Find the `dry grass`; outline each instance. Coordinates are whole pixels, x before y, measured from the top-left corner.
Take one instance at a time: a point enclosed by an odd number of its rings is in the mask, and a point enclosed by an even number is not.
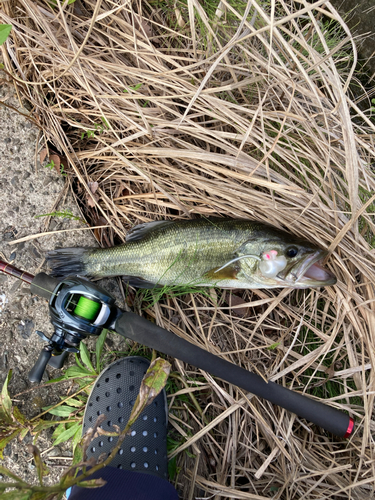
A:
[[[177,378],[172,378],[171,418],[179,471],[175,481],[183,499],[197,498],[274,499],[367,499],[375,496],[374,418],[375,274],[374,227],[375,191],[373,122],[357,106],[349,91],[357,58],[352,37],[329,2],[281,1],[240,3],[187,0],[183,2],[86,1],[52,7],[47,0],[13,0],[3,4],[1,20],[14,26],[11,36],[2,48],[7,72],[13,76],[19,94],[32,104],[34,117],[48,139],[67,160],[69,175],[87,219],[94,224],[111,226],[95,233],[105,245],[122,242],[129,227],[145,221],[215,215],[252,218],[284,227],[331,250],[328,265],[338,278],[337,286],[321,290],[291,291],[212,291],[210,295],[190,294],[162,299],[148,311],[159,324],[233,362],[349,412],[357,421],[356,431],[350,441],[340,440],[280,409],[176,361]],[[87,204],[91,182],[99,182],[95,203]],[[329,33],[326,21],[333,18],[342,28]]]

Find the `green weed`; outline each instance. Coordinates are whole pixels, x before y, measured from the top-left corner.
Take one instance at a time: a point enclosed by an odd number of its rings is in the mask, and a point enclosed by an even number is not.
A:
[[[88,129],[87,130],[82,132],[81,135],[81,140],[83,140],[86,133],[87,139],[89,139],[95,136],[95,132],[97,132],[101,135],[106,129],[107,131],[110,127],[108,122],[103,115],[100,118],[102,122],[103,123],[95,123],[94,126],[94,130]]]
[[[57,0],[50,0],[49,3],[50,6],[52,7],[56,7],[57,5]],[[74,0],[68,0],[67,4],[70,5],[74,3],[76,1]],[[66,2],[62,2],[60,3],[64,3]]]
[[[56,211],[51,213],[45,214],[36,215],[35,218],[48,217],[59,217],[66,218],[66,219],[79,221],[85,224],[86,224],[86,221],[78,216],[75,216],[72,212],[68,210],[63,210],[65,211]]]
[[[10,370],[3,386],[0,398],[0,458],[3,458],[3,451],[6,445],[13,439],[18,438],[21,442],[24,438],[32,428],[32,427],[23,414],[19,411],[18,407],[13,406],[8,392],[8,385],[12,375],[12,370]]]
[[[104,459],[92,460],[90,464],[91,468],[88,472],[87,465],[86,452],[91,442],[96,436],[97,430],[105,417],[104,415],[99,416],[96,422],[83,438],[77,439],[77,445],[74,452],[72,465],[62,476],[56,484],[49,486],[44,485],[43,478],[49,473],[36,446],[28,445],[27,449],[33,456],[38,476],[39,484],[28,483],[4,467],[0,466],[0,473],[8,477],[12,481],[0,483],[0,491],[2,491],[2,498],[10,500],[49,500],[53,498],[61,500],[67,489],[75,485],[92,488],[103,486],[105,482],[100,479],[89,479],[92,474],[109,465],[118,452],[131,427],[145,409],[162,390],[169,376],[170,364],[159,358],[151,364],[142,382],[141,388],[127,424],[122,432],[106,432],[102,430],[101,435],[118,437],[117,441],[109,456]],[[69,435],[74,438],[73,431],[78,434],[78,425],[74,424],[65,430],[65,437]],[[1,399],[2,409],[11,405],[10,399]],[[64,440],[61,434],[59,443]],[[90,361],[88,366],[92,366]]]
[[[336,400],[339,403],[346,404],[344,397],[346,393],[345,385],[342,379],[335,378],[333,379],[330,378],[330,373],[335,363],[335,352],[330,352],[315,361],[324,367],[318,371],[312,368],[308,368],[298,377],[303,387],[307,387],[306,393],[323,400],[337,397],[343,395],[343,399]],[[322,341],[316,336],[314,332],[306,327],[302,327],[299,337],[302,347],[299,352],[302,356],[306,355],[320,347]],[[364,406],[359,397],[351,398],[351,403],[355,405]],[[355,389],[354,382],[347,380],[346,385],[351,388]],[[325,305],[318,302],[318,309],[323,310]],[[321,328],[321,325],[312,322],[316,327]],[[337,341],[341,340],[338,335]]]
[[[89,394],[96,379],[101,372],[105,364],[102,354],[108,330],[104,330],[96,341],[94,361],[91,360],[91,356],[85,343],[81,342],[79,356],[76,353],[75,358],[76,365],[69,367],[65,372],[63,376],[58,379],[51,380],[51,384],[57,380],[73,380],[79,385],[79,389],[72,397],[61,397],[61,403],[43,408],[44,411],[52,415],[65,418],[64,423],[59,423],[53,434],[53,446],[72,438],[73,453],[81,438],[83,418]]]
[[[52,159],[48,164],[44,165],[44,168],[48,168],[49,170],[53,170],[56,166],[54,161]],[[65,177],[68,175],[64,172],[64,167],[65,166],[61,165],[60,172],[61,175]]]
[[[7,39],[11,31],[12,27],[12,25],[6,24],[0,24],[0,45],[2,45]]]
[[[136,299],[137,303],[141,304],[141,309],[146,310],[152,307],[157,303],[161,301],[163,297],[175,298],[183,296],[190,294],[201,294],[207,298],[211,298],[208,292],[202,287],[196,286],[193,284],[189,284],[185,285],[166,285],[161,287],[157,287],[153,289],[138,289],[136,293]]]
[[[274,350],[279,346],[281,342],[277,342],[273,344],[265,348],[268,350]]]
[[[91,357],[86,345],[82,342],[80,346],[80,355],[76,357],[76,365],[68,368],[63,376],[48,381],[46,385],[55,384],[67,380],[74,380],[78,385],[78,389],[73,395],[62,397],[59,403],[44,408],[41,414],[29,420],[23,415],[17,407],[12,405],[8,390],[8,384],[11,378],[12,371],[10,371],[4,384],[0,398],[0,459],[2,455],[2,451],[11,440],[17,438],[21,440],[30,432],[34,437],[34,444],[42,431],[52,427],[56,427],[53,436],[55,445],[73,437],[73,450],[77,445],[81,436],[83,415],[89,393],[93,384],[105,365],[106,361],[103,350],[107,329],[98,338],[96,344],[94,362],[91,361]],[[47,413],[64,420],[46,420],[42,418]]]
[[[143,83],[139,83],[132,87],[130,85],[129,89],[135,91],[136,91],[141,88],[142,84]],[[124,93],[128,93],[129,91],[126,89],[123,90]]]

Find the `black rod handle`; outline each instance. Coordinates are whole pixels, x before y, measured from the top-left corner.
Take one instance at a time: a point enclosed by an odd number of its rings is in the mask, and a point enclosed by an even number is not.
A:
[[[53,292],[57,286],[59,284],[60,280],[50,276],[43,272],[36,275],[32,281],[30,285],[30,291],[34,294],[44,298],[50,300]]]
[[[39,356],[38,359],[33,367],[29,372],[28,377],[30,382],[40,383],[42,379],[45,369],[50,359],[52,354],[52,350],[50,346],[44,347]]]
[[[349,437],[353,430],[354,424],[353,419],[341,411],[277,384],[273,382],[267,382],[261,377],[212,354],[199,347],[194,345],[171,332],[163,329],[133,313],[126,312],[116,320],[114,327],[115,332],[127,338],[171,356],[204,370],[232,384],[242,388],[283,408],[311,422],[340,437]]]

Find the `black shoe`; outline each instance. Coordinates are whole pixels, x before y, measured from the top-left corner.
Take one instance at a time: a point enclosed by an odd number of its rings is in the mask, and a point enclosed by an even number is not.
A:
[[[112,424],[118,425],[122,431],[125,427],[138,394],[142,379],[151,363],[143,357],[133,356],[116,361],[103,370],[99,376],[90,394],[83,421],[83,434],[92,427],[99,415],[105,414],[106,418],[101,426],[104,431],[114,431]],[[167,439],[168,408],[165,390],[163,390],[143,412],[131,428],[131,435],[127,436],[123,442],[120,450],[109,466],[155,475],[168,480]],[[99,436],[91,442],[87,451],[88,459],[92,457],[98,458],[103,453],[110,454],[117,441],[116,437]]]

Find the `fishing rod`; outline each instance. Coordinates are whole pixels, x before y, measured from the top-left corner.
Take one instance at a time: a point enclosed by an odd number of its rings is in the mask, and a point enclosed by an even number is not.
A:
[[[40,383],[47,365],[61,369],[69,352],[79,352],[80,341],[91,335],[99,336],[103,329],[108,329],[124,337],[199,368],[221,379],[269,401],[307,420],[340,437],[347,438],[353,434],[354,420],[346,414],[339,410],[272,382],[267,382],[261,377],[219,357],[193,344],[141,317],[131,312],[126,312],[115,306],[115,299],[106,290],[84,278],[72,276],[60,280],[43,273],[34,276],[0,260],[0,271],[29,283],[31,292],[49,301],[50,318],[54,328],[54,333],[50,339],[40,331],[35,332],[47,343],[43,348],[36,363],[29,373],[29,381]]]

